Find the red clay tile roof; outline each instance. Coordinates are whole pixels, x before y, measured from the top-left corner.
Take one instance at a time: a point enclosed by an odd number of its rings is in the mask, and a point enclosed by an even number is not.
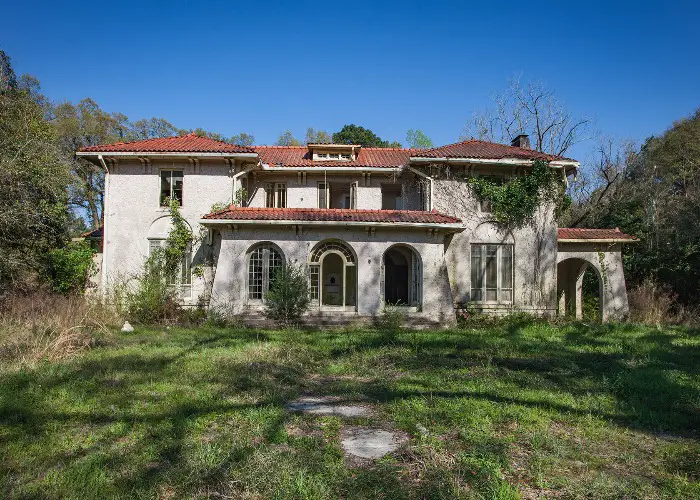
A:
[[[465,158],[496,159],[511,158],[528,159],[532,160],[539,159],[550,161],[557,160],[562,160],[573,161],[564,157],[546,154],[530,149],[477,140],[470,140],[434,148],[414,152],[411,156],[415,157],[438,158],[444,157],[449,158]]]
[[[99,226],[98,228],[91,230],[85,232],[80,235],[80,237],[90,239],[99,239],[103,238],[103,226]]]
[[[206,215],[203,219],[218,220],[245,220],[268,221],[272,220],[289,221],[313,221],[346,222],[397,223],[459,224],[462,220],[433,211],[383,210],[335,209],[303,208],[271,208],[237,207],[232,206],[227,209]]]
[[[314,161],[307,147],[303,146],[253,146],[254,150],[259,153],[262,162],[272,166],[297,167],[397,167],[407,164],[409,156],[419,151],[413,149],[361,147],[355,161]]]
[[[633,242],[639,240],[635,237],[624,233],[619,230],[619,228],[611,229],[576,228],[575,228],[558,228],[558,240],[612,240]]]
[[[79,149],[80,152],[183,152],[201,153],[205,152],[226,153],[252,153],[256,152],[250,147],[234,145],[226,142],[216,140],[190,133],[186,135],[162,138],[157,138],[128,142],[122,142],[104,145],[91,146]]]

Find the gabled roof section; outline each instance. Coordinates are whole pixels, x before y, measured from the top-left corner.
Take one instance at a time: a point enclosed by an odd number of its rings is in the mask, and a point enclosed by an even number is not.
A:
[[[635,237],[621,232],[619,228],[609,229],[585,228],[558,228],[558,242],[587,242],[591,243],[600,242],[611,242],[632,243],[640,241]]]
[[[461,225],[462,220],[434,211],[381,210],[335,209],[303,208],[270,208],[238,207],[232,206],[227,209],[205,215],[202,220],[203,223],[214,221],[223,222],[227,221],[234,222],[269,221],[318,223],[329,222],[363,224],[367,223],[372,224],[377,223],[385,225],[441,225],[454,226]]]
[[[261,162],[271,167],[288,167],[292,168],[307,167],[354,167],[359,168],[363,167],[376,168],[397,168],[405,165],[412,154],[421,150],[414,149],[361,147],[358,151],[356,159],[352,161],[345,161],[341,163],[337,161],[314,161],[312,154],[307,146],[256,146],[252,148],[260,155]]]
[[[83,153],[177,153],[256,153],[251,147],[236,145],[190,133],[185,135],[161,138],[146,139],[138,141],[124,142],[81,148],[78,152]]]
[[[530,160],[535,160],[539,159],[547,161],[565,161],[570,162],[575,161],[568,158],[543,153],[530,149],[472,139],[444,146],[423,150],[418,150],[410,155],[411,157],[422,158],[463,158],[486,159],[501,159],[510,158]]]

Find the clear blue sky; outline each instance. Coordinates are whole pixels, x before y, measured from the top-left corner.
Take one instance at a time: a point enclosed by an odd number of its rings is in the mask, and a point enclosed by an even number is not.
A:
[[[40,79],[46,96],[56,101],[94,98],[104,110],[123,112],[132,119],[160,116],[183,128],[199,127],[229,135],[243,131],[254,134],[258,144],[271,143],[288,127],[301,139],[307,126],[334,132],[348,122],[371,128],[384,139],[404,142],[407,128],[421,128],[437,145],[456,141],[473,112],[489,107],[489,96],[506,87],[509,79],[517,74],[545,82],[577,114],[593,117],[602,133],[639,140],[662,130],[700,106],[700,2],[568,2],[378,2],[165,2],[161,5],[142,2],[45,3],[3,1],[0,46],[10,55],[17,73],[31,73]],[[589,144],[571,152],[582,160]]]

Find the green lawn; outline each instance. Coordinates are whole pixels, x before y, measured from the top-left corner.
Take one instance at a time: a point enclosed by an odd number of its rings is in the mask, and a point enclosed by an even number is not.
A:
[[[700,332],[686,329],[656,329],[626,325],[568,325],[557,327],[513,319],[497,328],[384,334],[370,330],[287,332],[214,329],[139,329],[133,334],[111,333],[100,345],[65,362],[41,364],[31,368],[4,367],[0,371],[0,497],[78,497],[386,498],[636,497],[700,497]],[[337,438],[343,424],[371,424],[405,431],[412,437],[404,449],[371,465],[347,464]],[[306,394],[341,396],[373,405],[376,417],[351,420],[290,414],[283,409],[284,402]]]

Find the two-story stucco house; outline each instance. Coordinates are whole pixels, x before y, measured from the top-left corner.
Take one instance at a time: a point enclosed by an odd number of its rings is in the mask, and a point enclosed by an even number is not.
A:
[[[139,270],[150,251],[167,237],[171,224],[164,202],[168,198],[179,199],[182,214],[199,238],[183,263],[177,282],[183,304],[204,304],[232,314],[254,317],[259,312],[274,271],[286,261],[302,265],[307,269],[312,301],[309,318],[330,316],[349,320],[368,320],[381,312],[386,303],[396,304],[418,321],[449,323],[455,320],[455,309],[469,304],[494,313],[522,311],[545,315],[568,311],[581,314],[581,276],[590,265],[600,279],[602,318],[617,318],[627,314],[627,299],[620,250],[621,244],[635,240],[617,230],[557,229],[552,206],[541,206],[534,224],[509,232],[494,223],[488,207],[476,200],[465,178],[484,175],[508,178],[526,174],[536,159],[546,160],[560,174],[563,184],[576,172],[578,162],[530,150],[526,135],[517,137],[511,146],[472,140],[426,150],[378,148],[339,144],[309,144],[305,146],[240,146],[192,135],[88,147],[76,153],[102,167],[106,173],[101,286],[107,291],[113,283]],[[192,266],[202,266],[203,272],[193,275]],[[212,213],[212,205],[228,207]]]

